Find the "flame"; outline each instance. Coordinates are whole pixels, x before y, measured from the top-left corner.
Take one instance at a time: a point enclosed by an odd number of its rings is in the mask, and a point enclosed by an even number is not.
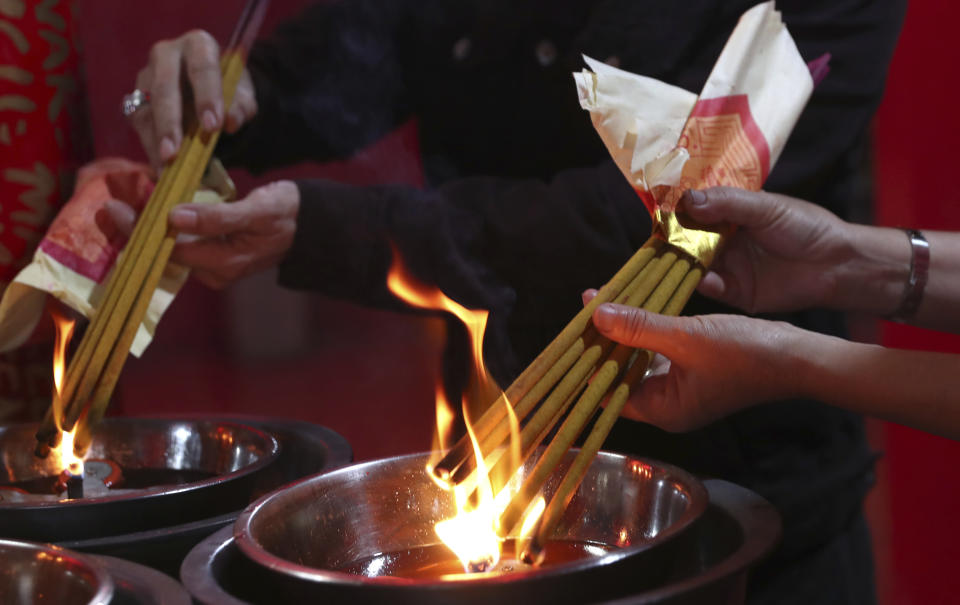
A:
[[[446,397],[442,382],[438,379],[435,391],[436,427],[433,439],[433,447],[425,468],[428,475],[440,488],[445,490],[449,489],[448,484],[440,480],[433,471],[436,464],[442,456],[443,451],[450,447],[454,419],[455,415]]]
[[[468,510],[468,501],[471,490],[464,484],[453,486],[457,515],[452,518],[437,523],[435,529],[439,537],[459,558],[467,572],[491,570],[500,560],[501,542],[497,532],[498,517],[502,511],[495,501],[482,453],[471,424],[467,418],[466,426],[478,465],[476,473],[478,478],[479,503],[472,510]]]
[[[489,378],[483,359],[482,350],[484,334],[489,313],[485,310],[470,310],[457,303],[443,294],[439,289],[422,284],[408,272],[400,259],[399,255],[394,249],[394,261],[388,274],[387,283],[389,290],[410,305],[425,309],[447,311],[453,314],[465,324],[471,337],[475,375],[482,377],[488,382]]]
[[[489,313],[485,310],[470,310],[447,297],[437,288],[424,285],[409,274],[395,248],[394,259],[387,278],[388,289],[409,304],[420,308],[450,312],[462,321],[470,334],[473,357],[471,384],[461,401],[466,427],[477,461],[477,468],[472,475],[473,479],[454,486],[448,486],[435,478],[432,468],[441,452],[434,451],[426,470],[433,480],[444,489],[453,492],[456,513],[454,517],[438,522],[435,527],[438,536],[458,556],[467,572],[490,570],[499,562],[502,538],[497,534],[497,522],[508,498],[494,497],[487,469],[474,428],[470,421],[470,411],[477,403],[486,404],[496,399],[502,392],[487,372],[483,360],[483,339]],[[437,436],[434,443],[442,450],[449,446],[445,441],[450,432],[453,414],[444,394],[442,385],[438,384],[436,393],[437,421]],[[476,488],[479,499],[471,504],[470,495]]]
[[[525,538],[529,536],[536,527],[536,523],[540,518],[546,507],[546,503],[543,496],[539,496],[533,503],[530,509],[523,520],[520,532],[520,537]]]
[[[61,434],[60,445],[52,451],[54,465],[61,470],[66,470],[75,475],[83,474],[83,459],[75,455],[73,445],[79,422],[75,423],[73,427],[69,432],[63,430],[64,418],[64,403],[62,397],[63,384],[66,362],[66,349],[72,337],[75,325],[75,321],[62,316],[58,313],[52,311],[52,316],[56,328],[53,363],[53,375],[55,390],[52,404],[53,418],[56,426]]]

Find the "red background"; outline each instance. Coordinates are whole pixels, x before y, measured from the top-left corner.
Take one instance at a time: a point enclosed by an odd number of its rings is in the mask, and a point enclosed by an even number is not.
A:
[[[433,412],[432,395],[443,331],[437,322],[370,311],[313,296],[295,300],[309,342],[280,350],[236,352],[238,294],[234,292],[216,293],[189,285],[167,314],[155,343],[141,360],[132,360],[125,371],[116,407],[128,414],[184,412],[252,413],[303,419],[329,426],[350,439],[359,460],[429,448]],[[876,217],[878,224],[960,230],[960,202],[950,179],[956,172],[958,130],[956,65],[960,60],[960,47],[950,44],[960,12],[958,5],[942,2],[911,2],[901,41],[893,61],[886,97],[875,122]],[[875,446],[882,451],[878,484],[870,496],[869,509],[876,542],[879,592],[883,603],[921,604],[954,602],[960,591],[960,575],[953,569],[960,558],[956,516],[960,507],[960,448],[956,443],[897,426],[876,422],[871,425]],[[119,115],[119,100],[130,88],[152,42],[199,26],[225,40],[241,5],[240,0],[203,1],[168,0],[160,3],[80,0],[87,81],[97,154],[142,158],[133,135]],[[414,137],[409,126],[346,163],[322,167],[300,167],[292,172],[333,176],[347,182],[421,182]],[[895,346],[960,352],[960,339],[883,323],[880,333],[884,343]],[[307,0],[274,0],[266,29]],[[241,193],[256,181],[238,174]],[[267,295],[291,296],[272,289]]]
[[[957,34],[953,25],[960,14],[958,4],[945,2],[911,2],[906,22],[891,68],[886,95],[874,124],[875,142],[876,221],[883,225],[960,231],[960,196],[952,182],[959,157],[953,143],[960,137],[960,120],[955,99],[960,91],[953,66],[960,60],[960,48],[945,42]],[[886,453],[880,467],[882,481],[872,498],[880,520],[886,517],[890,524],[875,523],[881,568],[877,583],[892,604],[955,603],[960,595],[960,579],[955,566],[960,560],[957,513],[960,502],[960,483],[955,476],[960,465],[960,446],[955,442],[896,425],[886,424],[879,444]],[[960,353],[960,337],[885,323],[880,327],[883,343],[892,346]]]

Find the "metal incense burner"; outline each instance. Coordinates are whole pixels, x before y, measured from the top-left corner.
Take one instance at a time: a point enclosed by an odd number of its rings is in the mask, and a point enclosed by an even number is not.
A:
[[[602,453],[591,466],[586,478],[567,509],[555,539],[594,546],[599,555],[510,573],[464,574],[456,579],[423,577],[414,579],[377,575],[377,561],[438,544],[433,524],[454,514],[451,494],[440,489],[425,473],[426,455],[404,456],[357,465],[311,478],[266,496],[247,508],[234,525],[234,540],[240,556],[225,578],[243,576],[247,602],[303,602],[309,599],[326,599],[332,602],[438,603],[455,601],[460,603],[519,602],[527,598],[540,602],[587,602],[618,597],[626,583],[634,587],[653,586],[675,571],[689,545],[690,530],[709,505],[704,485],[681,469],[652,461]],[[204,569],[188,557],[182,569],[187,587],[200,581],[189,568]],[[359,562],[373,562],[360,574],[345,572]],[[558,477],[544,487],[547,497],[555,489]]]
[[[36,425],[25,424],[0,427],[0,537],[58,542],[134,532],[208,518],[240,509],[251,500],[255,479],[280,453],[276,438],[258,429],[231,422],[211,420],[176,420],[141,418],[107,418],[95,428],[88,456],[90,464],[83,477],[72,475],[61,476],[54,457],[39,459],[32,454]]]
[[[103,567],[92,558],[82,556],[52,545],[5,540],[0,539],[0,602],[9,605],[32,605],[36,603],[54,603],[66,605],[109,605],[114,597],[115,587],[113,580]]]

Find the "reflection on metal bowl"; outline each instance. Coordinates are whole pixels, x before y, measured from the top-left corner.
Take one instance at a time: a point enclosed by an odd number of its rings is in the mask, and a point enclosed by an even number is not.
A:
[[[0,540],[0,603],[7,605],[32,605],[36,603],[55,603],[59,605],[108,605],[114,596],[114,583],[106,572],[98,563],[55,546],[5,540]]]
[[[483,575],[464,581],[448,581],[437,578],[398,581],[390,577],[353,575],[340,570],[381,554],[420,549],[438,543],[433,524],[454,514],[450,495],[434,484],[425,471],[426,455],[405,456],[361,464],[301,482],[267,496],[250,506],[238,519],[233,529],[238,547],[252,562],[274,591],[281,590],[289,600],[321,598],[392,602],[488,602],[502,598],[533,598],[574,602],[615,596],[620,582],[645,577],[654,582],[664,571],[661,558],[650,555],[681,547],[686,532],[707,507],[707,494],[701,483],[683,470],[653,461],[601,453],[592,465],[566,512],[555,539],[596,545],[611,551],[604,555],[503,575]],[[548,498],[561,477],[554,477],[543,489]]]
[[[104,421],[95,428],[88,457],[113,461],[133,477],[146,478],[147,483],[89,498],[71,500],[0,502],[0,536],[43,541],[62,541],[121,534],[196,521],[239,509],[250,501],[257,477],[279,454],[279,445],[276,439],[263,431],[236,423],[211,420],[177,420],[142,418],[112,418]],[[0,427],[0,484],[18,484],[58,474],[51,459],[41,460],[33,456],[35,425],[24,424]]]

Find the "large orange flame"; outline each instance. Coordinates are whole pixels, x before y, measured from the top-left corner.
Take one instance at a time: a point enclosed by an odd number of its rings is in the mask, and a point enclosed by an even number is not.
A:
[[[393,262],[387,280],[390,291],[409,304],[420,308],[447,311],[459,318],[467,328],[472,342],[473,366],[470,386],[461,399],[466,428],[472,444],[477,464],[476,470],[461,484],[450,486],[436,479],[432,468],[447,447],[454,415],[439,383],[436,390],[437,432],[434,442],[435,449],[426,470],[432,479],[443,488],[453,492],[457,512],[455,516],[437,523],[435,528],[439,537],[458,557],[468,572],[491,570],[499,561],[503,537],[498,534],[498,519],[518,486],[517,482],[511,482],[495,496],[488,473],[488,461],[484,459],[474,427],[470,421],[471,411],[478,411],[498,398],[502,392],[487,372],[483,359],[483,341],[489,311],[468,309],[444,295],[438,288],[425,285],[411,275],[394,248]],[[519,424],[511,406],[507,403],[511,433],[509,452],[516,468],[520,461]],[[532,506],[524,521],[521,537],[532,530],[544,507],[542,498]],[[505,453],[499,450],[490,456],[491,463]],[[470,495],[476,489],[477,500],[471,500]]]
[[[73,444],[79,422],[74,425],[70,431],[64,431],[64,402],[62,396],[63,384],[66,362],[66,349],[72,337],[76,321],[67,318],[55,312],[51,312],[56,329],[54,346],[53,375],[55,390],[53,394],[52,408],[54,421],[57,428],[61,433],[60,445],[52,451],[54,458],[54,464],[61,470],[67,470],[75,475],[83,474],[83,460],[75,455]]]

